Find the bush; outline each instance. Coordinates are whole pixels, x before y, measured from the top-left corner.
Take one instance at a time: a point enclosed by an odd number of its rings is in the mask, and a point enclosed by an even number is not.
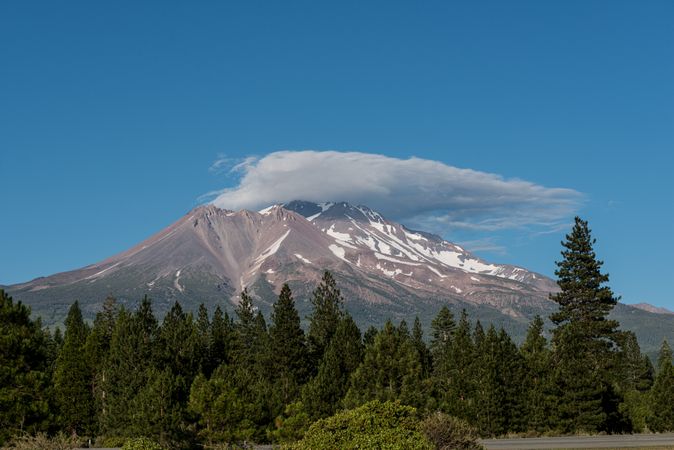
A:
[[[374,450],[384,448],[394,450],[429,450],[434,449],[432,445],[419,430],[419,422],[415,408],[402,405],[398,402],[382,402],[375,400],[354,409],[345,411],[328,418],[320,420],[311,425],[303,440],[287,448],[299,450],[346,449]]]
[[[103,436],[97,438],[95,442],[95,448],[113,448],[122,447],[127,440],[128,439],[123,437],[109,436]]]
[[[33,436],[27,435],[14,438],[2,449],[5,450],[69,450],[79,447],[80,443],[77,437],[75,436],[66,435],[62,433],[50,438],[44,433],[39,433]]]
[[[421,430],[429,441],[439,450],[476,450],[485,448],[479,442],[479,433],[465,421],[455,417],[450,416],[441,412],[437,412],[424,419],[421,423]]]
[[[123,445],[122,450],[164,450],[162,446],[155,442],[145,437],[135,438],[127,440]]]
[[[303,438],[306,432],[311,424],[311,420],[302,402],[295,402],[286,406],[283,414],[276,418],[275,423],[276,429],[268,433],[272,442],[283,443],[295,442]]]

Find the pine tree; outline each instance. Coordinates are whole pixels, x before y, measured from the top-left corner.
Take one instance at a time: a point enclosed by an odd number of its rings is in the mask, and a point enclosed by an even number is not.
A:
[[[100,420],[103,433],[109,436],[130,436],[140,419],[135,415],[131,409],[135,397],[147,383],[149,370],[155,365],[156,345],[158,330],[157,321],[153,314],[150,300],[145,296],[135,313],[131,313],[123,309],[118,314],[110,345],[110,349],[106,363],[106,371],[107,377],[101,388],[106,394],[106,409]]]
[[[617,357],[615,374],[616,378],[614,381],[620,388],[624,392],[635,390],[640,392],[644,392],[649,390],[653,383],[654,375],[653,367],[647,356],[642,354],[635,334],[629,331],[619,333],[619,351],[616,356]]]
[[[65,323],[65,328],[64,342],[57,360],[53,386],[55,398],[59,413],[59,421],[68,433],[87,434],[91,432],[93,427],[94,407],[94,401],[91,388],[92,382],[92,371],[84,350],[89,330],[82,317],[78,302],[75,302],[70,308]]]
[[[583,355],[595,370],[603,370],[610,362],[615,341],[618,323],[606,318],[618,301],[609,287],[605,285],[609,279],[608,274],[601,273],[602,261],[597,260],[592,246],[597,242],[591,235],[587,222],[576,216],[574,228],[562,244],[565,249],[562,253],[562,260],[555,264],[559,267],[555,272],[561,292],[550,296],[559,306],[559,310],[551,315],[551,320],[557,327],[553,332],[554,337],[561,335],[565,329],[570,329],[570,336],[577,340]]]
[[[273,310],[271,314],[271,324],[269,328],[270,342],[270,356],[273,366],[274,376],[284,406],[288,404],[299,395],[299,387],[306,382],[310,369],[308,365],[308,356],[304,333],[300,325],[300,320],[289,285],[284,284],[277,300],[273,306]]]
[[[424,379],[429,376],[432,368],[432,364],[431,353],[423,338],[423,332],[421,323],[417,315],[414,322],[412,334],[412,341],[417,351],[422,368],[422,376]]]
[[[84,351],[91,371],[91,389],[94,400],[95,408],[96,428],[100,419],[107,414],[107,394],[104,388],[107,382],[107,360],[110,348],[110,344],[115,327],[117,316],[119,310],[116,301],[114,297],[109,296],[105,300],[101,311],[97,313],[93,326],[87,338]]]
[[[559,268],[555,271],[561,291],[550,297],[560,308],[549,317],[556,326],[553,332],[553,348],[554,380],[557,390],[557,424],[564,431],[582,430],[595,431],[609,428],[609,410],[613,409],[609,370],[614,360],[618,322],[606,318],[618,301],[611,290],[606,284],[610,278],[601,272],[602,261],[597,260],[593,247],[596,241],[592,237],[586,221],[576,217],[574,228],[563,243],[562,260],[556,263]]]
[[[449,359],[450,365],[445,376],[448,382],[447,389],[441,400],[442,409],[450,414],[474,423],[476,418],[475,389],[474,365],[475,355],[474,343],[471,336],[471,331],[467,313],[463,310],[458,324],[452,336]]]
[[[238,320],[234,327],[235,331],[235,339],[233,353],[233,358],[238,365],[243,366],[252,367],[255,363],[257,356],[254,354],[255,350],[256,341],[259,331],[256,322],[256,315],[252,300],[246,288],[240,293],[240,301],[235,310]]]
[[[50,376],[49,370],[47,334],[42,331],[40,320],[30,320],[30,308],[19,302],[14,303],[12,298],[0,288],[0,444],[4,443],[11,435],[27,432],[45,431],[49,410],[47,391]]]
[[[175,374],[168,366],[161,370],[155,367],[151,367],[146,370],[145,376],[146,382],[141,388],[133,399],[129,413],[131,414],[131,424],[129,431],[131,435],[149,437],[157,441],[163,446],[169,448],[185,448],[191,441],[192,437],[185,421],[185,411],[187,404],[187,399],[180,399],[187,389],[184,385],[184,378]]]
[[[547,428],[549,420],[549,404],[546,394],[549,381],[549,370],[550,354],[544,334],[544,321],[540,316],[536,316],[530,324],[525,340],[520,349],[524,364],[524,383],[525,389],[524,398],[526,422],[530,430],[541,432]]]
[[[495,436],[502,435],[509,431],[517,432],[525,428],[522,408],[524,404],[523,391],[523,369],[524,365],[518,350],[508,335],[502,328],[498,333],[492,324],[485,334],[479,323],[474,334],[481,337],[475,339],[474,375],[475,379],[474,388],[475,401],[478,406],[476,410],[476,424],[483,435],[488,436]]]
[[[444,305],[431,323],[432,334],[430,348],[433,359],[437,364],[442,364],[446,363],[445,359],[448,357],[448,353],[451,345],[452,336],[455,330],[456,326],[453,315],[449,309]]]
[[[239,320],[234,324],[234,334],[231,366],[228,370],[233,374],[233,384],[239,394],[244,409],[249,412],[249,418],[252,432],[257,442],[266,439],[266,430],[278,411],[280,400],[280,393],[275,391],[272,382],[273,367],[270,357],[270,341],[264,317],[259,311],[255,311],[251,298],[246,289],[243,290],[239,304],[236,309],[236,313]]]
[[[650,415],[647,421],[650,429],[657,432],[674,431],[674,367],[672,363],[672,351],[665,339],[661,347],[658,359],[658,366],[655,381],[650,392]]]
[[[211,339],[212,331],[208,311],[203,303],[200,303],[195,324],[196,338],[195,349],[196,353],[195,357],[198,367],[198,372],[210,375],[213,369],[213,359],[211,353]]]
[[[211,324],[211,331],[209,343],[210,356],[209,373],[205,373],[208,377],[218,367],[222,364],[227,364],[231,363],[234,344],[234,324],[227,312],[223,314],[220,306],[216,306]]]
[[[411,339],[400,332],[389,320],[374,340],[374,344],[366,348],[363,362],[354,373],[345,400],[345,405],[351,407],[376,399],[383,401],[394,400],[413,406],[420,406],[424,400],[422,385],[421,367],[416,350]]]
[[[349,381],[352,374],[362,363],[364,348],[361,338],[360,331],[350,315],[346,313],[340,322],[334,335],[320,363],[317,375],[304,386],[302,393],[302,399],[303,405],[314,420],[330,416],[339,409],[349,386]]]
[[[474,371],[475,375],[474,400],[480,406],[476,410],[476,425],[483,436],[493,436],[501,433],[505,419],[503,407],[505,392],[501,382],[499,358],[498,336],[496,331],[492,324],[486,334],[482,331],[482,338],[476,343],[475,350]]]
[[[214,444],[233,443],[253,440],[259,433],[255,420],[260,413],[252,403],[246,402],[243,393],[238,390],[234,383],[235,375],[230,367],[221,364],[213,373],[209,379],[202,374],[198,375],[193,382],[190,393],[189,410],[196,416],[197,424],[197,433],[203,442],[214,448]]]
[[[315,367],[318,364],[335,332],[339,322],[342,317],[342,308],[344,301],[340,291],[337,287],[334,278],[327,270],[324,274],[320,283],[314,291],[311,300],[313,309],[312,313],[309,317],[309,325],[307,338],[310,357]]]
[[[365,332],[363,336],[363,343],[366,347],[371,345],[374,344],[375,337],[376,337],[379,332],[379,331],[376,327],[371,325]]]
[[[159,367],[170,369],[175,376],[180,376],[184,379],[187,386],[191,385],[192,381],[197,374],[201,362],[198,358],[198,339],[196,327],[191,314],[186,314],[179,303],[175,302],[167,314],[158,330],[156,350],[156,356]]]

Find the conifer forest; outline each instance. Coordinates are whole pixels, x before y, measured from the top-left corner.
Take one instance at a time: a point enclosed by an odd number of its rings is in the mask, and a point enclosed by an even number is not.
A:
[[[464,312],[442,306],[428,329],[419,322],[386,323],[382,328],[359,329],[343,305],[344,300],[331,274],[327,271],[311,296],[313,309],[303,329],[289,285],[283,285],[269,318],[262,315],[245,289],[232,317],[219,307],[209,311],[203,303],[196,314],[185,312],[178,302],[159,323],[146,296],[133,311],[122,307],[110,296],[92,323],[86,323],[76,300],[70,308],[63,331],[49,332],[25,305],[0,292],[0,446],[23,434],[65,434],[86,437],[100,445],[120,446],[129,438],[146,437],[169,449],[211,448],[248,443],[270,443],[300,447],[312,423],[376,401],[407,408],[423,420],[441,412],[467,425],[482,437],[587,433],[626,433],[674,431],[674,369],[671,348],[664,341],[657,361],[652,361],[641,352],[635,336],[607,317],[617,301],[593,249],[594,240],[586,222],[578,218],[566,238],[555,274],[561,291],[550,297],[559,307],[549,318],[536,317],[530,324],[526,339],[518,344],[503,330],[474,321]]]

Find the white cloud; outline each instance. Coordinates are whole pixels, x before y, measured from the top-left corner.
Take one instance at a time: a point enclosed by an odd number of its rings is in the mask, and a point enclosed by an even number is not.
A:
[[[357,152],[317,151],[278,151],[259,158],[250,157],[236,163],[222,158],[212,165],[218,170],[227,164],[239,177],[237,185],[211,194],[215,205],[229,209],[259,209],[274,203],[299,199],[318,202],[325,201],[342,201],[369,206],[387,217],[428,231],[445,232],[458,229],[490,231],[525,228],[544,230],[558,227],[560,223],[566,223],[582,202],[583,195],[572,189],[546,187],[520,179],[506,179],[496,174],[454,167],[441,162],[418,158],[400,159],[381,155]]]

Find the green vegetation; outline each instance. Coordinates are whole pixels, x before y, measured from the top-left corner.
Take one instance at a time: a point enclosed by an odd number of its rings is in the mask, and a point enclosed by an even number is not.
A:
[[[2,450],[71,450],[80,446],[81,442],[76,437],[59,432],[54,436],[48,436],[45,432],[40,432],[34,435],[23,435],[12,439]]]
[[[354,449],[373,450],[385,448],[393,450],[430,450],[434,447],[421,431],[416,409],[396,402],[382,402],[374,400],[352,410],[345,411],[328,418],[319,420],[311,426],[302,440],[287,448],[298,450],[333,449]]]
[[[109,297],[91,326],[84,323],[77,301],[71,306],[64,332],[47,333],[39,320],[30,320],[30,309],[0,292],[0,444],[29,449],[32,442],[57,443],[65,436],[87,436],[99,443],[115,442],[129,446],[151,441],[165,449],[219,448],[269,442],[300,448],[476,448],[476,438],[511,434],[624,433],[639,431],[674,431],[674,368],[669,344],[663,343],[656,369],[642,353],[633,333],[623,332],[608,316],[616,302],[593,250],[594,241],[586,222],[579,219],[565,241],[557,272],[561,292],[552,297],[560,307],[551,317],[554,328],[546,331],[542,317],[532,320],[525,341],[518,348],[505,330],[472,322],[466,312],[442,307],[433,321],[427,345],[419,319],[412,324],[387,322],[381,329],[371,327],[363,335],[343,306],[344,300],[332,276],[327,272],[313,292],[307,334],[300,326],[300,319],[290,287],[284,285],[267,321],[244,289],[233,319],[217,307],[211,316],[203,304],[194,316],[175,303],[160,324],[155,318],[149,298],[144,298],[135,311],[119,306]]]
[[[164,450],[162,446],[155,442],[147,438],[142,437],[140,438],[135,438],[127,440],[123,445],[122,450]]]

